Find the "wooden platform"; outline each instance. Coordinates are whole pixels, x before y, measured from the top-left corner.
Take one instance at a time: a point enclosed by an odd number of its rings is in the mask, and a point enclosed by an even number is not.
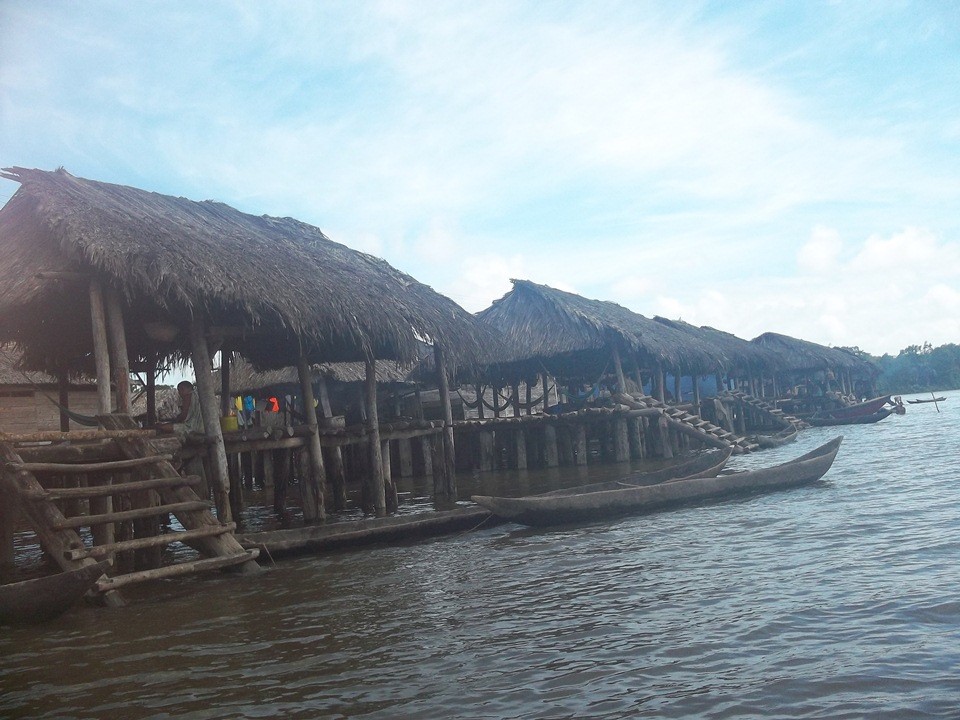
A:
[[[478,526],[488,527],[500,523],[489,511],[473,506],[441,511],[349,521],[284,530],[267,531],[258,533],[236,534],[236,538],[244,548],[265,550],[272,556],[306,553],[360,546],[384,542],[393,542],[468,531]]]

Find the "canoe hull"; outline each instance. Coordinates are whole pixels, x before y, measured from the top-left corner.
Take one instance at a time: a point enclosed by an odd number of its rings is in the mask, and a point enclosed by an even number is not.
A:
[[[577,495],[510,498],[474,496],[473,500],[502,518],[533,526],[545,526],[587,521],[660,510],[698,500],[718,498],[743,493],[789,488],[815,482],[830,469],[843,437],[839,437],[808,454],[774,467],[719,476],[675,479],[657,484]]]
[[[81,568],[31,580],[4,585],[0,585],[0,624],[31,624],[43,622],[54,618],[66,612],[90,589],[109,567],[108,561],[102,561]]]

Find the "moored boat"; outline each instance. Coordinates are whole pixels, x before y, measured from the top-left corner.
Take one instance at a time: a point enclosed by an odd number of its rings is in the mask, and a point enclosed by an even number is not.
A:
[[[597,519],[658,510],[691,501],[725,496],[750,491],[781,489],[814,482],[828,472],[835,458],[843,437],[838,437],[828,443],[787,463],[767,468],[722,475],[677,477],[652,484],[637,484],[621,481],[618,488],[587,491],[577,488],[540,495],[517,498],[473,496],[473,501],[503,518],[529,525],[543,526]]]
[[[799,433],[798,428],[792,424],[777,433],[771,435],[765,434],[759,434],[754,437],[754,440],[759,447],[765,449],[779,447],[789,443],[795,441]]]
[[[102,577],[109,566],[109,562],[103,561],[63,572],[57,574],[10,584],[0,585],[0,624],[32,624],[52,619],[66,612]]]
[[[814,416],[807,418],[807,422],[812,425],[818,427],[857,424],[870,424],[875,423],[889,416],[894,411],[888,408],[883,408],[878,411],[870,415],[864,415],[838,418],[832,417],[822,417]]]

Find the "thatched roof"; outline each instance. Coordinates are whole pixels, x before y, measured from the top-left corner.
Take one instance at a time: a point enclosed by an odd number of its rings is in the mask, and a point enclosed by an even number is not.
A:
[[[780,359],[777,355],[762,346],[740,338],[732,334],[707,326],[698,327],[680,320],[672,320],[655,315],[654,320],[681,332],[685,332],[716,348],[717,369],[732,374],[748,375],[749,373],[775,369]]]
[[[230,375],[231,394],[245,394],[258,390],[270,388],[289,387],[299,388],[298,370],[292,367],[263,371],[258,371],[248,363],[241,360],[234,360],[231,364]],[[361,383],[365,381],[366,372],[364,363],[324,363],[312,365],[311,370],[314,377],[323,377],[330,381],[342,383]],[[413,365],[399,365],[392,361],[378,361],[376,365],[378,384],[386,384],[407,383]],[[219,377],[216,386],[219,387]]]
[[[843,349],[830,347],[772,332],[767,332],[753,339],[752,342],[776,354],[779,358],[779,365],[781,369],[803,372],[833,369],[848,370],[870,374],[875,374],[878,370],[873,364]]]
[[[497,360],[502,365],[539,365],[562,377],[574,374],[579,363],[588,374],[609,360],[611,347],[617,347],[625,364],[632,355],[647,369],[660,364],[673,368],[680,366],[691,371],[714,366],[716,350],[695,337],[654,321],[612,302],[588,299],[578,295],[523,280],[513,280],[513,289],[477,316],[503,332],[509,352]]]
[[[21,354],[11,345],[0,345],[0,385],[58,385],[58,378],[48,373],[40,371],[22,369]],[[83,377],[73,377],[70,381],[71,387],[86,386],[95,386],[94,380]]]
[[[331,241],[317,228],[290,218],[256,217],[214,201],[199,202],[75,177],[66,172],[9,168],[1,175],[22,185],[0,212],[0,341],[14,340],[26,351],[25,361],[33,367],[76,366],[91,351],[89,309],[86,284],[41,278],[37,274],[65,271],[95,276],[121,292],[126,301],[126,323],[131,356],[144,357],[157,353],[166,357],[189,353],[186,329],[192,316],[199,315],[212,325],[244,328],[244,335],[230,341],[234,348],[263,368],[294,365],[301,343],[311,361],[358,361],[367,356],[412,361],[420,340],[441,342],[452,361],[472,359],[489,333],[457,304],[379,259]],[[152,321],[171,322],[181,330],[176,340],[164,345],[146,335],[143,325]]]

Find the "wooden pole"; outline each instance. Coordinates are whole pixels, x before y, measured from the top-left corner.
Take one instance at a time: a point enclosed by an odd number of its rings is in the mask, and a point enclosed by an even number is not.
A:
[[[445,470],[444,474],[445,480],[442,502],[455,502],[457,498],[457,489],[455,473],[455,454],[453,421],[448,374],[444,352],[440,345],[435,345],[434,349],[440,395],[444,421],[443,436],[444,458]]]
[[[70,429],[70,420],[66,410],[69,408],[69,390],[68,379],[66,371],[61,370],[58,374],[58,402],[60,406],[59,413],[60,432],[68,432]]]
[[[383,471],[383,462],[378,415],[377,396],[376,360],[368,357],[365,361],[365,401],[367,413],[367,424],[369,463],[367,478],[368,496],[373,504],[372,511],[379,517],[386,515],[386,494]]]
[[[118,291],[112,288],[108,288],[105,293],[105,297],[108,326],[111,363],[116,394],[117,412],[131,415],[132,409],[130,386],[130,372],[129,361],[124,324],[123,310]]]
[[[98,402],[98,414],[104,415],[111,413],[110,377],[111,378],[106,318],[101,283],[97,280],[91,280],[90,287],[90,296],[92,331],[97,380]]]
[[[298,374],[306,421],[310,430],[308,447],[310,466],[309,478],[301,479],[306,483],[303,490],[304,504],[304,521],[309,522],[325,519],[324,490],[326,479],[322,448],[320,441],[318,423],[310,369],[306,357],[301,353],[298,358]],[[308,519],[308,506],[310,515]]]
[[[233,521],[229,496],[230,486],[228,466],[213,379],[212,364],[203,321],[195,317],[191,322],[190,332],[191,336],[192,358],[196,379],[196,387],[198,398],[206,436],[209,444],[209,456],[213,478],[214,497],[219,521],[224,524]]]
[[[156,369],[157,363],[154,358],[150,362],[146,372],[146,401],[147,425],[151,427],[157,423],[156,402]]]
[[[614,345],[612,348],[612,356],[614,364],[618,386],[619,392],[626,393],[626,381],[618,348]]]

